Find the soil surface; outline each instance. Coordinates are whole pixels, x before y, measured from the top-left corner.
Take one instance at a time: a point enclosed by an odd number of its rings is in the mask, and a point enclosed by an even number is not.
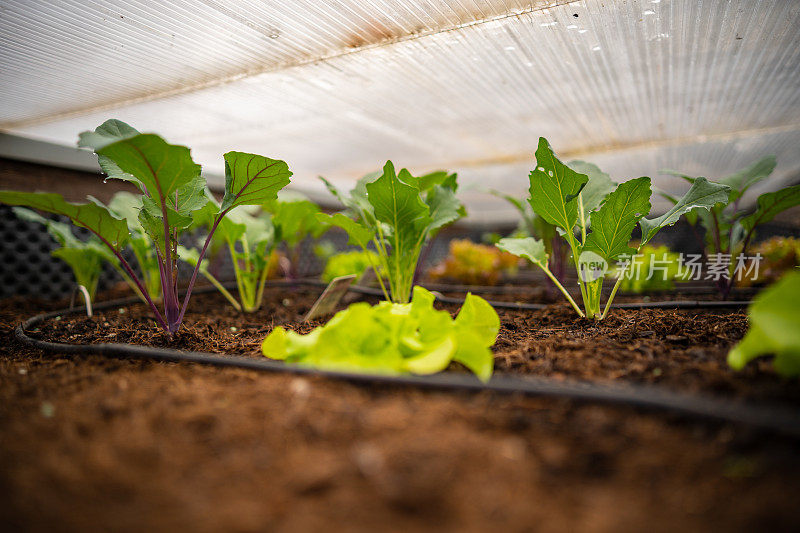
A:
[[[11,298],[0,304],[0,530],[27,531],[256,531],[363,530],[524,531],[702,531],[796,530],[800,522],[800,443],[745,427],[696,421],[662,413],[541,398],[426,391],[397,387],[355,385],[326,379],[177,364],[44,354],[13,341],[13,326],[46,308],[41,302]],[[743,311],[665,310],[614,310],[601,325],[577,318],[567,306],[555,305],[541,311],[500,311],[502,327],[495,349],[497,372],[526,373],[563,379],[652,383],[673,389],[720,394],[752,401],[800,405],[799,384],[776,377],[766,360],[735,374],[725,366],[725,354],[747,329]],[[215,293],[194,296],[182,331],[171,339],[160,333],[142,305],[111,309],[93,317],[65,316],[48,321],[31,334],[40,338],[73,343],[122,342],[262,357],[258,349],[265,335],[279,323],[306,332],[315,324],[296,326],[320,290],[268,288],[264,310],[241,317]]]

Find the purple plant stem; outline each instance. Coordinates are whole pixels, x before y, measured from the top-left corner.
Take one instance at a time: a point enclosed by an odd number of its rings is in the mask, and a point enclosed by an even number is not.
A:
[[[163,329],[169,331],[168,326],[163,316],[153,302],[148,292],[123,256],[106,240],[99,235],[95,234],[100,238],[102,242],[108,246],[119,260],[129,275],[134,281],[154,313],[159,323]]]

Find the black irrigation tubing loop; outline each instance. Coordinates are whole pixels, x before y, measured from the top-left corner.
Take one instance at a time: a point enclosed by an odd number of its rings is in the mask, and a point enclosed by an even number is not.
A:
[[[594,402],[668,411],[697,418],[744,424],[800,439],[800,414],[784,406],[766,406],[709,396],[674,392],[651,386],[633,385],[616,386],[576,382],[566,382],[534,377],[495,376],[485,385],[471,374],[443,373],[430,376],[386,376],[317,370],[264,359],[240,356],[225,356],[202,352],[188,352],[169,349],[110,343],[79,345],[45,341],[30,337],[26,331],[50,318],[80,312],[80,308],[60,310],[31,317],[16,328],[15,338],[24,344],[46,351],[67,354],[92,354],[112,358],[129,358],[165,362],[185,362],[223,367],[230,367],[297,375],[318,376],[361,384],[374,384],[423,388],[427,389],[477,392],[486,391],[505,394],[557,397],[586,402]],[[138,302],[138,298],[127,298],[100,303],[95,308],[100,311]],[[290,281],[271,284],[277,286],[308,285],[322,287],[325,283],[301,281]],[[197,288],[201,293],[214,291],[213,287]]]

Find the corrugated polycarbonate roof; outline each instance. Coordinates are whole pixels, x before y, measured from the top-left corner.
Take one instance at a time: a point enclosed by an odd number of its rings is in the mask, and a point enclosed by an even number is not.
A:
[[[800,176],[800,2],[789,0],[673,0],[546,2],[455,0],[288,1],[272,2],[208,0],[167,3],[114,1],[4,2],[0,12],[0,130],[72,146],[78,134],[112,116],[192,148],[194,157],[217,180],[223,171],[221,154],[233,148],[288,160],[297,188],[319,191],[318,174],[344,185],[381,166],[387,158],[418,173],[442,167],[458,171],[473,222],[503,222],[515,218],[513,212],[484,191],[490,187],[525,196],[538,137],[545,136],[564,159],[579,158],[597,163],[619,181],[650,174],[661,189],[678,192],[684,184],[657,172],[666,167],[717,179],[769,153],[777,154],[779,166],[767,187],[773,189]]]

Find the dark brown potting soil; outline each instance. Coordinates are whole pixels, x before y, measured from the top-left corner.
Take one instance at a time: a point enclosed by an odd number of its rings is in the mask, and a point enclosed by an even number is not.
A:
[[[34,302],[14,298],[0,304],[0,529],[48,531],[261,531],[374,530],[515,531],[712,531],[793,530],[800,524],[800,443],[740,426],[699,421],[629,408],[579,404],[565,400],[416,390],[399,387],[357,385],[325,379],[178,364],[44,354],[13,341],[12,328],[24,318],[44,310]],[[563,304],[540,311],[501,311],[502,328],[496,346],[496,372],[527,373],[559,379],[650,383],[684,391],[712,393],[742,400],[800,406],[797,382],[779,379],[765,359],[737,374],[726,367],[725,354],[747,329],[743,311],[669,310],[615,310],[601,325],[578,318]],[[105,310],[94,317],[66,316],[46,322],[30,334],[44,339],[76,343],[123,342],[260,357],[259,344],[274,325],[283,324],[307,332],[313,325],[296,325],[320,290],[303,288],[269,289],[264,310],[241,317],[216,294],[194,296],[182,331],[171,340],[159,331],[142,305]]]

